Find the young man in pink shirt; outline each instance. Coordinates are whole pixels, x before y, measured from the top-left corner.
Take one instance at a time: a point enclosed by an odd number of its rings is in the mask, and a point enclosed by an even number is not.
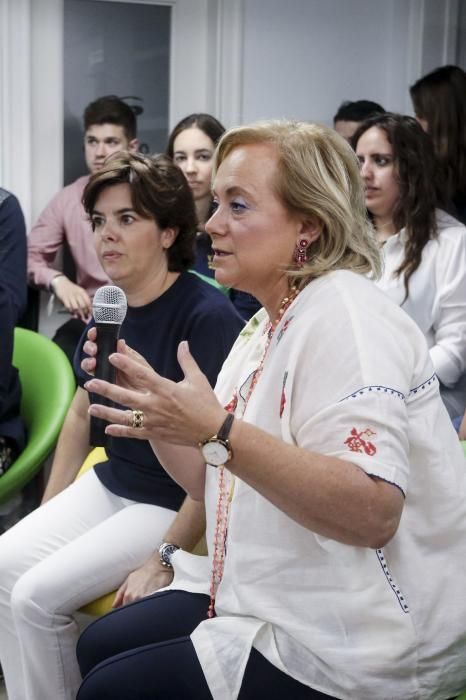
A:
[[[86,175],[79,178],[56,194],[40,215],[28,238],[28,281],[32,285],[52,291],[63,304],[72,317],[56,331],[54,340],[66,353],[72,362],[75,348],[91,312],[92,298],[97,288],[110,282],[98,261],[94,247],[92,229],[81,203],[82,193],[90,176]],[[84,112],[84,154],[89,173],[93,174],[101,168],[105,160],[110,154],[123,150],[136,151],[138,144],[136,133],[136,117],[130,106],[114,95],[99,98],[88,105]],[[56,253],[66,240],[76,269],[76,282],[71,281],[64,273],[53,267]]]

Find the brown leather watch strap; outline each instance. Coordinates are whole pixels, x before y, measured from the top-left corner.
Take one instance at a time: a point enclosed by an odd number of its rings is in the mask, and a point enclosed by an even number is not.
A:
[[[235,417],[233,413],[228,413],[228,414],[223,423],[216,436],[220,440],[227,442],[233,423]]]

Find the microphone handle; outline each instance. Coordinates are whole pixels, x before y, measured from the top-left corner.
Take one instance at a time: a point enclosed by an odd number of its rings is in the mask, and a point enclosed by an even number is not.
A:
[[[96,341],[98,348],[96,359],[95,377],[111,383],[115,383],[116,371],[109,361],[109,355],[116,351],[120,328],[119,324],[97,323],[95,327],[97,331],[97,337]],[[90,445],[94,447],[100,446],[105,447],[108,442],[108,437],[105,433],[105,428],[108,423],[106,420],[91,416],[90,423]],[[113,402],[106,398],[96,394],[90,394],[91,403],[107,406],[112,406]]]

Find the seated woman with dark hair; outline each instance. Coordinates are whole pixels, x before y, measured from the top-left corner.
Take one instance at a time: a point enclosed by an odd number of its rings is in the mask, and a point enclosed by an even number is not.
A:
[[[198,273],[214,278],[213,252],[210,238],[205,230],[205,224],[212,213],[212,197],[211,188],[213,157],[216,145],[225,131],[223,126],[213,115],[202,113],[194,113],[182,119],[173,129],[169,137],[167,147],[167,154],[183,171],[192,190],[197,213],[196,259],[194,268]],[[260,304],[253,296],[240,290],[230,289],[229,294],[231,300],[241,317],[247,320],[259,310]]]
[[[416,324],[366,277],[380,271],[380,255],[367,214],[357,161],[351,147],[331,129],[308,123],[268,122],[231,129],[220,141],[215,159],[214,214],[205,226],[212,238],[217,281],[252,293],[265,305],[240,335],[222,369],[214,392],[184,342],[177,351],[185,378],[177,384],[158,375],[140,358],[133,359],[123,342],[110,360],[119,373],[116,385],[92,379],[85,387],[144,414],[144,429],[132,427],[132,410],[91,405],[91,414],[109,420],[108,435],[149,439],[161,462],[195,499],[206,499],[208,557],[197,557],[173,547],[166,557],[176,573],[172,587],[98,619],[83,632],[77,650],[84,678],[78,700],[212,700],[325,700],[443,700],[456,696],[466,685],[466,473],[462,451],[442,401],[425,339]],[[94,356],[96,348],[92,333],[85,348]],[[83,367],[92,372],[96,361],[89,357]]]
[[[147,441],[110,439],[107,449],[108,460],[73,481],[89,450],[89,398],[82,386],[88,377],[80,370],[81,350],[76,361],[80,384],[70,408],[59,439],[42,506],[0,537],[0,659],[10,700],[35,699],[71,700],[75,696],[80,677],[74,650],[79,630],[73,613],[88,602],[123,585],[128,576],[144,564],[162,542],[186,496],[184,489],[172,480],[160,464]],[[136,351],[143,353],[154,370],[178,382],[183,376],[175,354],[180,341],[187,340],[212,386],[235,338],[244,324],[223,294],[187,271],[193,261],[196,218],[191,191],[181,171],[164,155],[153,159],[125,152],[110,158],[91,178],[84,191],[84,206],[91,219],[98,257],[107,275],[127,294],[128,310],[120,331]],[[172,580],[157,558],[152,591]],[[129,595],[126,590],[116,604]]]
[[[466,404],[466,227],[435,205],[446,200],[436,176],[436,166],[431,140],[414,118],[400,115],[387,114],[374,117],[366,121],[353,136],[353,143],[359,160],[364,183],[366,204],[374,223],[377,237],[381,245],[384,264],[383,274],[377,284],[416,321],[426,338],[434,368],[440,383],[441,395],[452,417],[463,415]]]

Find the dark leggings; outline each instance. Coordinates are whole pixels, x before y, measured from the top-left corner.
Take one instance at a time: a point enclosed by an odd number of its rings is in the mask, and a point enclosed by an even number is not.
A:
[[[77,653],[83,681],[76,700],[213,700],[189,636],[201,621],[205,620],[209,601],[208,596],[178,591],[164,591],[114,611],[90,624],[82,634],[78,643]],[[246,668],[238,700],[256,700],[265,696],[268,700],[335,700],[330,697],[303,685],[285,674],[268,662],[260,653],[252,649]]]

